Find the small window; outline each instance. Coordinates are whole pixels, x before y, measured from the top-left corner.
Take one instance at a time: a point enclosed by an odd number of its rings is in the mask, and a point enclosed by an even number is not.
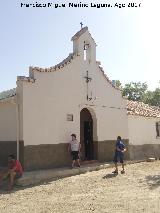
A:
[[[156,136],[159,137],[160,137],[160,122],[156,122]]]
[[[86,61],[87,60],[87,56],[88,52],[87,51],[89,47],[89,44],[86,44],[84,41],[84,60]]]
[[[73,114],[67,114],[67,121],[73,121]]]
[[[84,50],[84,61],[88,60],[87,59],[87,52],[86,51],[88,50]]]

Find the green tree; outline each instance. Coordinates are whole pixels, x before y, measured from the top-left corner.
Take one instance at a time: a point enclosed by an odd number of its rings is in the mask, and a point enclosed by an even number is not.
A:
[[[143,97],[143,102],[147,104],[152,105],[153,95],[153,91],[147,91]]]
[[[120,81],[119,80],[115,80],[115,83],[116,87],[121,88],[122,88],[122,85]]]
[[[122,91],[123,96],[125,96],[129,99],[127,100],[139,101],[143,101],[148,88],[148,86],[146,82],[145,83],[137,82],[131,82],[127,84],[126,83],[124,87],[123,88],[123,93]]]
[[[146,103],[153,106],[159,106],[160,108],[160,88],[156,88],[155,91],[148,91],[145,96],[144,101],[144,103]]]
[[[126,86],[122,86],[121,82],[119,80],[116,80],[112,81],[113,84],[121,89],[122,89],[122,95],[127,97],[129,101],[130,100],[137,101],[141,101],[147,104],[154,106],[159,106],[160,108],[160,87],[158,88],[157,88],[153,91],[148,90],[148,86],[146,82],[143,83],[139,82],[131,82],[124,85]],[[159,83],[160,85],[160,80]]]
[[[112,84],[121,89],[122,89],[122,83],[118,80],[112,80]]]
[[[154,92],[154,97],[153,95],[154,102],[152,103],[156,106],[159,106],[160,108],[160,88],[156,88],[156,90]]]

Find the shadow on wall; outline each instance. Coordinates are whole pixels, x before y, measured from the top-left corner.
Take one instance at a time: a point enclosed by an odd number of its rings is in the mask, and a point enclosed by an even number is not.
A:
[[[153,190],[157,188],[158,187],[160,187],[160,175],[152,175],[154,176],[150,175],[149,176],[145,176],[147,177],[145,178],[148,185],[151,190]]]

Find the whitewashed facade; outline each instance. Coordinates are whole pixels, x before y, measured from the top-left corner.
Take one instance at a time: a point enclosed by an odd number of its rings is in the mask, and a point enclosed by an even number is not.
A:
[[[128,124],[129,134],[130,154],[130,158],[131,160],[138,159],[146,159],[150,157],[158,158],[159,160],[160,156],[160,126],[158,128],[157,124],[159,124],[160,125],[160,108],[156,107],[152,107],[146,104],[139,102],[128,101],[127,105],[128,107]]]
[[[55,166],[68,165],[70,157],[67,152],[67,145],[70,139],[71,133],[75,133],[82,144],[83,158],[89,160],[96,159],[101,161],[106,160],[112,160],[115,142],[117,135],[121,135],[124,140],[128,143],[128,125],[126,105],[126,99],[123,98],[120,90],[114,86],[105,74],[100,64],[96,59],[96,43],[89,32],[87,27],[84,27],[72,37],[73,47],[73,51],[64,61],[53,67],[48,68],[30,67],[29,72],[29,77],[19,76],[17,82],[15,104],[18,110],[18,115],[13,115],[18,118],[14,125],[18,127],[15,130],[17,143],[21,142],[21,150],[24,145],[23,154],[22,159],[25,169],[47,168]],[[15,137],[12,138],[15,142]],[[91,145],[86,145],[87,142]],[[85,152],[88,152],[87,157]]]

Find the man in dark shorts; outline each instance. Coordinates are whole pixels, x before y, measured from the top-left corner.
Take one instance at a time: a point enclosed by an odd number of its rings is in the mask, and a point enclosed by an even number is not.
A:
[[[69,152],[71,152],[72,158],[72,168],[74,168],[76,160],[79,168],[80,166],[79,155],[81,146],[79,142],[76,138],[76,136],[77,135],[73,134],[71,135],[72,139],[69,144],[68,149]]]
[[[118,174],[118,169],[117,162],[118,164],[119,160],[122,165],[122,169],[121,174],[124,174],[125,173],[124,166],[124,153],[126,150],[124,143],[122,141],[120,136],[117,137],[116,147],[115,151],[114,160],[113,160],[115,164],[115,171],[112,173],[117,174]]]
[[[14,155],[9,155],[8,158],[8,167],[7,169],[2,171],[1,173],[0,171],[0,187],[4,178],[9,178],[9,183],[8,190],[11,191],[13,187],[15,179],[20,178],[23,174],[23,170],[20,162],[17,160],[16,159]]]

